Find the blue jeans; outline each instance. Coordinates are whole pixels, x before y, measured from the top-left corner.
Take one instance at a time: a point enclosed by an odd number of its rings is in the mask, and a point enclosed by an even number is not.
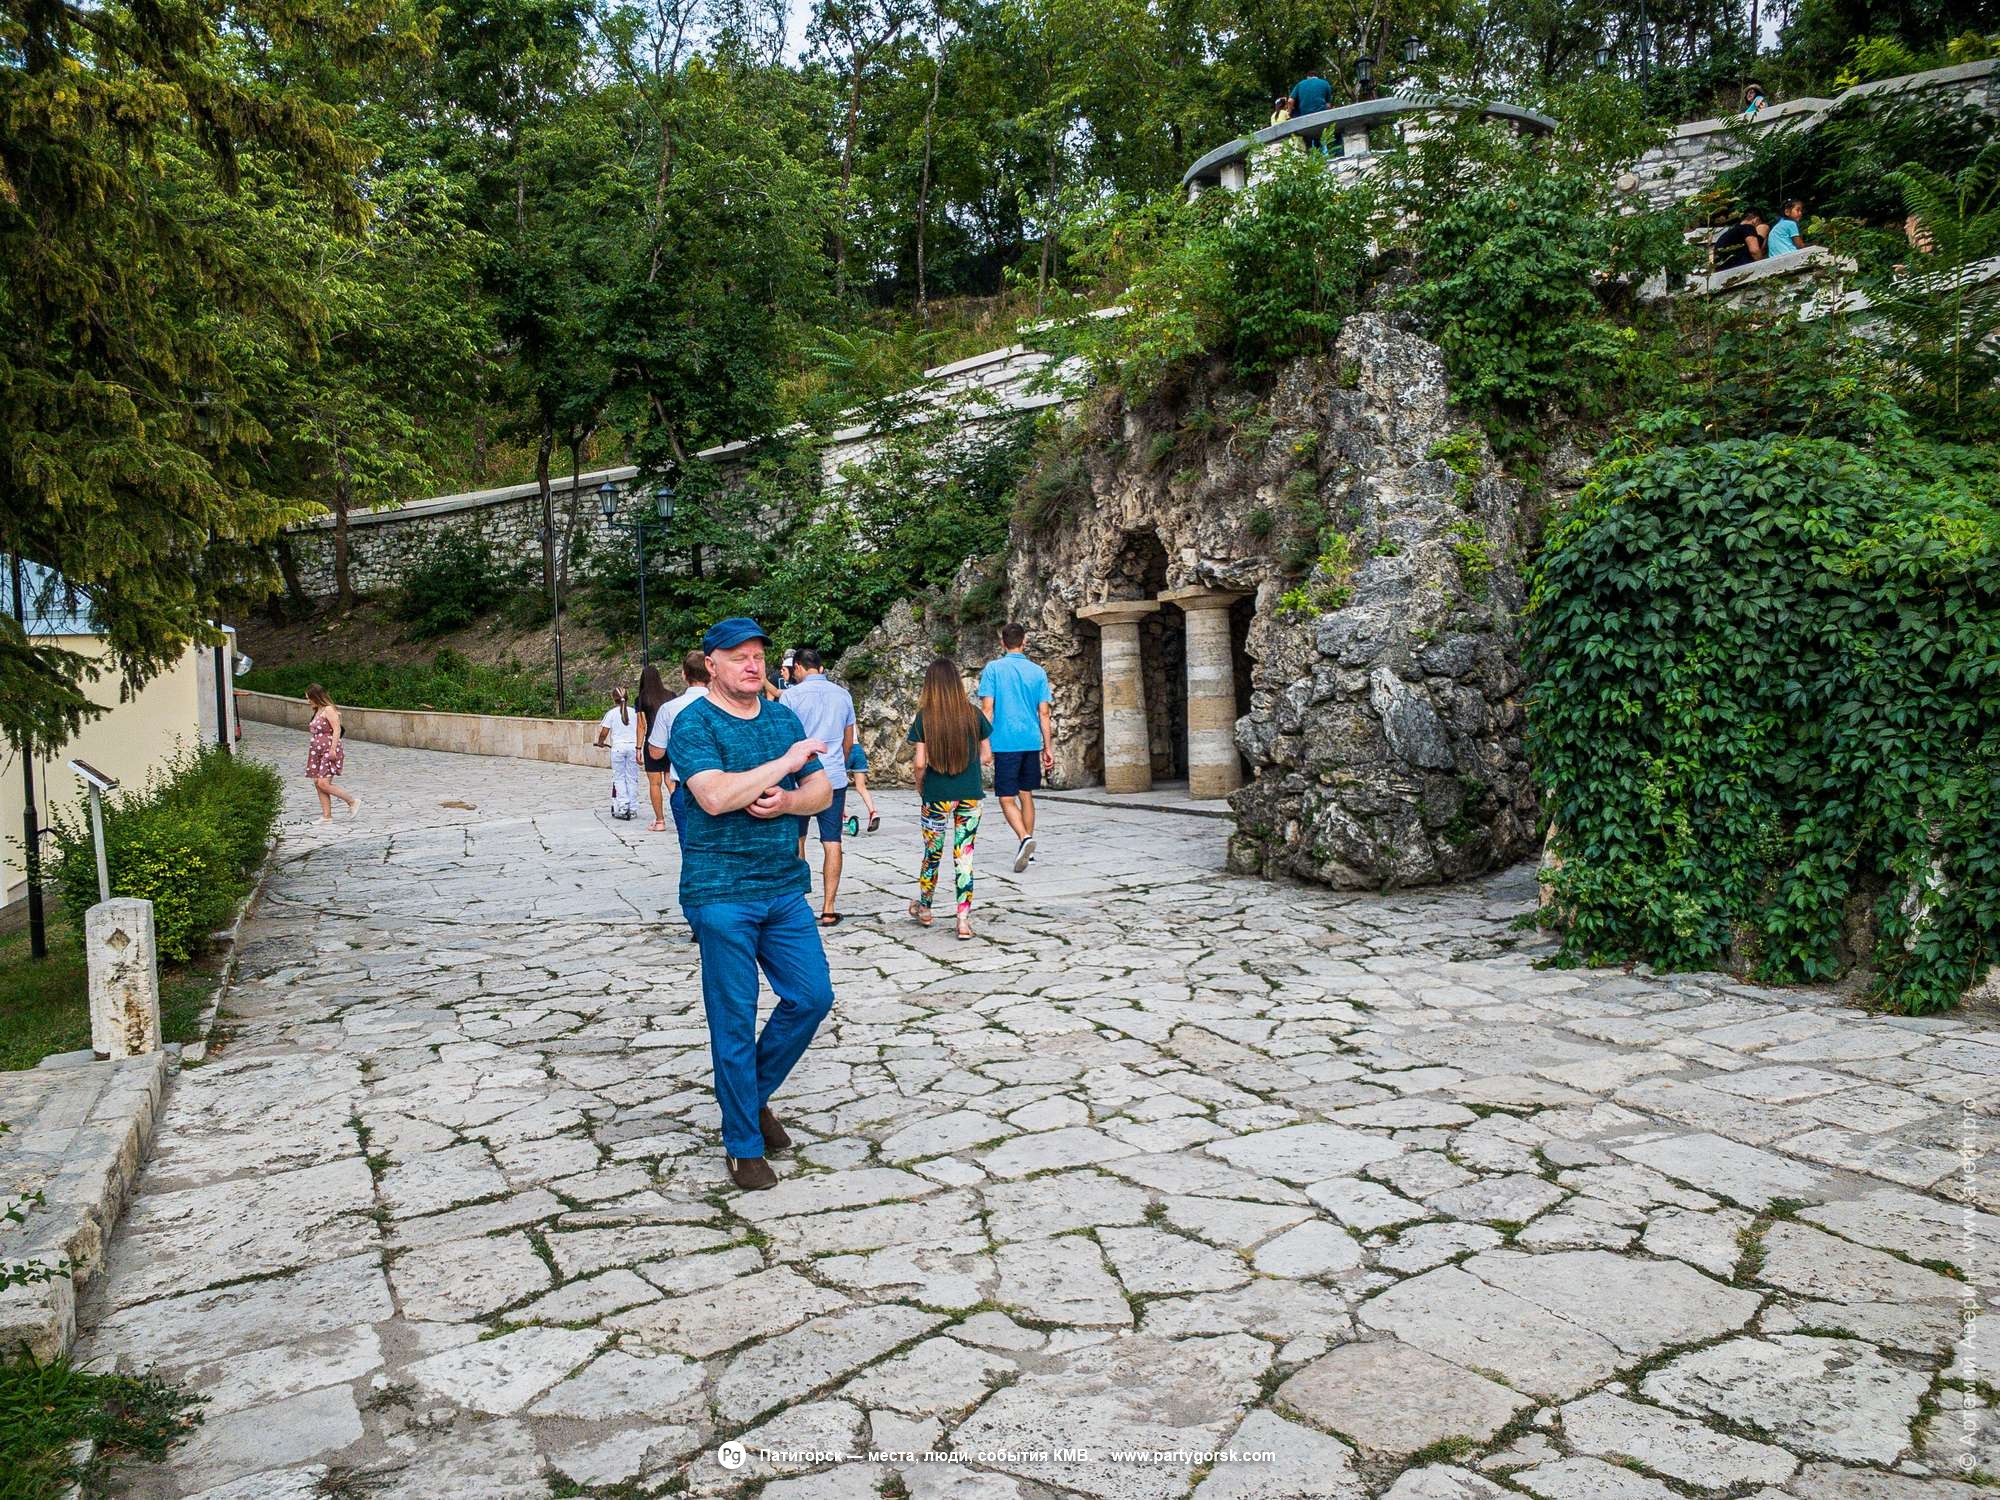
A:
[[[835,999],[817,924],[803,892],[766,901],[713,903],[688,908],[685,913],[700,945],[702,987],[725,1150],[734,1158],[761,1157],[766,1154],[758,1115],[803,1054]],[[759,1035],[756,1028],[760,964],[780,1002]]]

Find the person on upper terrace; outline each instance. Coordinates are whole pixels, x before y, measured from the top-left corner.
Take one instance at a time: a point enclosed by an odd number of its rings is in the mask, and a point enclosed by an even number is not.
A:
[[[1802,239],[1802,226],[1804,207],[1802,200],[1794,199],[1784,203],[1780,221],[1772,228],[1767,246],[1769,259],[1799,251],[1806,247]]]
[[[1753,81],[1748,84],[1744,91],[1741,115],[1744,120],[1754,120],[1769,102],[1762,85]]]
[[[1764,259],[1770,231],[1762,213],[1754,209],[1747,209],[1736,224],[1726,227],[1717,234],[1711,244],[1711,272],[1728,271]]]
[[[1291,118],[1296,119],[1332,108],[1333,88],[1328,80],[1313,72],[1295,85],[1291,94],[1292,109]],[[1306,150],[1320,149],[1322,131],[1314,130],[1300,133],[1298,138]]]
[[[1329,81],[1317,73],[1311,73],[1295,85],[1290,96],[1293,102],[1293,117],[1300,117],[1332,108],[1333,87]]]

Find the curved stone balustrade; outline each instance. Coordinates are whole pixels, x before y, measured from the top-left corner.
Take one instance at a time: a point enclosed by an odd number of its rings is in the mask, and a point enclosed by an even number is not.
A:
[[[1552,118],[1516,105],[1461,96],[1408,95],[1372,100],[1308,114],[1236,139],[1203,155],[1184,173],[1182,184],[1194,198],[1211,186],[1239,190],[1248,181],[1248,159],[1253,149],[1307,134],[1333,134],[1341,141],[1340,161],[1354,171],[1365,170],[1372,156],[1371,131],[1378,140],[1383,129],[1407,129],[1396,122],[1414,116],[1477,112],[1526,132],[1545,135],[1556,127]]]

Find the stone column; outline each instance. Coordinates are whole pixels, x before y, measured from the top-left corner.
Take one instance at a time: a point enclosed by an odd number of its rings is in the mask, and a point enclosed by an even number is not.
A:
[[[101,1057],[124,1058],[156,1052],[162,1046],[153,904],[147,899],[115,898],[92,905],[84,916],[93,1051]]]
[[[1152,787],[1150,740],[1142,672],[1139,621],[1160,609],[1157,600],[1105,602],[1078,609],[1078,617],[1095,623],[1100,631],[1104,780],[1106,791],[1117,793],[1144,792]]]
[[[1160,600],[1178,605],[1185,613],[1189,782],[1189,796],[1196,799],[1224,798],[1242,785],[1241,764],[1233,737],[1237,712],[1230,607],[1243,594],[1197,586],[1164,592]]]

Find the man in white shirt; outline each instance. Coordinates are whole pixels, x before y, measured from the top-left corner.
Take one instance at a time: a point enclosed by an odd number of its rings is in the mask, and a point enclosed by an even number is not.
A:
[[[793,652],[790,670],[791,685],[784,691],[781,701],[799,717],[808,739],[815,739],[829,747],[823,763],[833,793],[830,805],[816,816],[823,850],[823,899],[820,926],[834,926],[842,919],[835,902],[843,865],[842,828],[848,779],[846,764],[858,730],[853,700],[846,689],[825,678],[823,659],[815,649],[805,648]],[[813,819],[800,819],[801,858],[808,826]]]
[[[688,651],[683,662],[684,692],[661,707],[649,729],[647,742],[656,757],[667,754],[674,721],[689,703],[707,697],[709,674],[705,657],[701,651]],[[679,841],[685,849],[687,810],[683,775],[670,761],[666,781],[670,807]]]

